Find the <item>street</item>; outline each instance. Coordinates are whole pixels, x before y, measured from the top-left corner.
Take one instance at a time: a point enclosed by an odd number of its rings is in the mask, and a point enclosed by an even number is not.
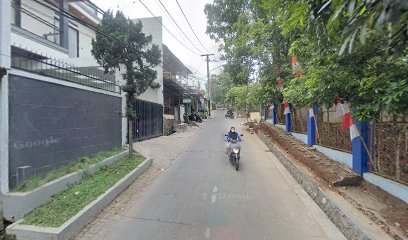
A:
[[[111,219],[104,219],[109,223],[104,229],[99,229],[98,236],[108,240],[141,239],[145,240],[192,239],[258,239],[262,240],[277,239],[345,239],[341,233],[296,182],[276,158],[256,136],[242,130],[240,124],[244,119],[225,119],[223,111],[218,110],[213,112],[213,119],[209,120],[200,131],[192,139],[186,148],[178,157],[171,166],[158,177],[135,202],[127,205],[131,206]],[[241,167],[239,171],[235,170],[228,160],[224,150],[224,135],[231,126],[235,126],[239,132],[244,134],[242,145]],[[166,155],[166,151],[161,154]]]

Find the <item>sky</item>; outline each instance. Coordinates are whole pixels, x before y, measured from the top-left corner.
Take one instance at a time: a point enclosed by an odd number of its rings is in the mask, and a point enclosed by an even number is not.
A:
[[[206,80],[207,72],[205,57],[199,56],[202,54],[211,53],[215,54],[210,63],[210,74],[219,73],[220,67],[224,62],[220,61],[220,56],[218,52],[218,44],[205,33],[206,30],[207,20],[204,10],[205,4],[212,3],[212,0],[177,0],[180,5],[191,25],[194,31],[206,49],[202,47],[189,26],[175,0],[141,0],[152,12],[156,16],[161,16],[163,19],[163,24],[172,34],[170,34],[167,30],[163,28],[163,43],[168,46],[171,51],[199,78]],[[151,13],[141,4],[139,0],[93,0],[91,1],[105,11],[111,9],[115,11],[119,9],[125,13],[130,19],[140,18],[153,17]],[[186,38],[169,16],[160,3],[161,2],[166,8],[173,18],[189,39]],[[175,35],[184,45],[184,46],[171,35]],[[190,48],[194,53],[186,48]],[[197,50],[194,46],[198,48]]]

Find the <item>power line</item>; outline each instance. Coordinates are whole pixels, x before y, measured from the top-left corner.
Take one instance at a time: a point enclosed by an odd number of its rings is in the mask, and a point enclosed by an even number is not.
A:
[[[178,28],[183,34],[186,38],[192,45],[193,47],[201,53],[202,51],[196,47],[190,39],[180,27],[174,19],[170,13],[161,1],[162,0],[158,0],[161,5],[167,13]]]
[[[192,31],[200,44],[205,50],[205,51],[210,52],[202,43],[195,32],[190,23],[184,12],[179,3],[178,0],[176,0],[176,2],[183,15],[189,26]]]
[[[55,16],[52,16],[43,12],[40,11],[28,5],[24,4],[23,3],[21,7],[19,7],[13,3],[12,2],[13,7],[22,11],[23,12],[24,10],[26,14],[31,17],[37,20],[47,26],[56,30],[60,31],[61,30],[57,27],[53,25],[46,20],[40,17],[39,15],[41,15],[45,17],[50,19],[54,19]],[[89,38],[93,38],[95,37],[83,31],[81,31],[78,27],[77,31],[83,35],[88,37]],[[38,13],[36,14],[32,13],[34,12]]]
[[[192,50],[180,41],[172,32],[167,29],[164,25],[152,12],[142,1],[143,0],[139,0],[139,1],[149,12],[162,26],[165,30],[173,36],[180,44],[193,53],[197,55],[201,55],[200,54]]]
[[[114,40],[119,43],[123,46],[127,47],[131,52],[138,53],[139,51],[130,47],[129,47],[127,43],[103,31],[102,31],[96,27],[95,27],[76,16],[68,12],[64,9],[60,7],[57,6],[48,0],[44,0],[47,4],[42,3],[38,0],[33,0],[36,2],[54,11],[58,12],[62,15],[87,27],[101,34]],[[158,66],[162,66],[160,63]],[[57,9],[53,8],[56,7]]]

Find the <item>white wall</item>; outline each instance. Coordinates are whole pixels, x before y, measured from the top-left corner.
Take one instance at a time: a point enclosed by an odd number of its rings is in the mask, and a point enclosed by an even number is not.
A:
[[[79,58],[90,57],[92,57],[91,51],[92,47],[91,43],[93,38],[95,38],[95,31],[85,26],[81,25],[79,25],[77,29],[79,30]]]
[[[8,149],[9,133],[9,113],[8,106],[9,108],[8,99],[8,77],[6,74],[0,81],[0,134],[1,132],[0,141],[0,195],[9,191],[8,176],[8,163],[9,153]],[[0,66],[10,70],[10,39],[11,35],[10,30],[10,0],[0,0],[0,38],[1,42],[0,47]]]
[[[162,53],[161,62],[163,61],[162,38],[162,27],[160,23],[154,18],[144,18],[140,19],[135,19],[132,21],[141,21],[143,25],[142,31],[146,34],[152,34],[152,43],[158,45]],[[155,82],[159,83],[162,87],[155,89],[148,89],[145,93],[138,97],[139,99],[147,101],[156,103],[163,104],[163,70],[162,64],[154,69],[157,71],[157,78]],[[159,20],[162,21],[161,17],[158,17]]]
[[[37,35],[42,37],[46,34],[54,32],[54,29],[28,15],[24,13],[21,13],[21,28],[25,29]],[[54,25],[54,18],[56,15],[54,11],[50,9],[31,0],[21,0],[22,9],[23,8],[34,14],[44,20]],[[49,38],[50,39],[54,38],[51,35]]]
[[[30,33],[24,34],[24,31],[13,31],[11,43],[18,47],[27,48],[27,50],[44,54],[53,58],[61,59],[65,59],[69,57],[66,50],[53,43],[54,36],[44,37],[44,34],[54,33],[53,28],[23,13],[21,15],[21,28]],[[79,37],[79,58],[88,58],[92,56],[91,51],[91,42],[95,35],[95,31],[85,26],[74,21],[69,21],[69,25],[78,31]],[[22,7],[51,24],[54,25],[54,17],[59,16],[56,12],[31,0],[21,0]],[[71,3],[70,4],[82,12],[87,13],[80,9],[84,6]],[[76,65],[74,61],[69,61],[69,63]],[[94,17],[94,21],[100,21]],[[48,39],[52,41],[40,41]],[[59,34],[55,36],[59,39]],[[88,14],[86,15],[90,17],[92,17]],[[13,12],[12,16],[14,16],[14,12]]]

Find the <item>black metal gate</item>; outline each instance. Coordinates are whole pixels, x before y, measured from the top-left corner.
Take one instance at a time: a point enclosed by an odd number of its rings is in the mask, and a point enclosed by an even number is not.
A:
[[[136,118],[133,125],[133,137],[134,141],[140,141],[156,137],[163,136],[163,106],[160,104],[153,103],[140,100],[136,100],[134,104],[134,108],[136,112]]]

